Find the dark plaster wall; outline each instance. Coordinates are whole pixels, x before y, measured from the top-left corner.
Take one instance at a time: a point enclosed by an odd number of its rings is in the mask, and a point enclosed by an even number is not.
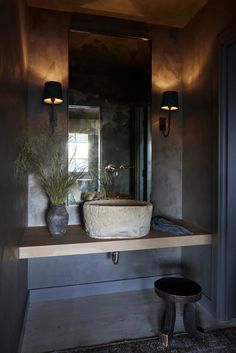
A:
[[[151,27],[150,32],[153,47],[152,54],[153,86],[153,162],[153,188],[152,199],[156,206],[155,212],[159,212],[174,216],[181,216],[182,184],[182,142],[181,138],[182,118],[181,111],[175,114],[173,121],[171,136],[166,140],[160,135],[157,128],[162,91],[176,88],[181,89],[181,55],[176,50],[180,44],[179,31],[165,27]],[[83,256],[63,257],[44,259],[36,259],[29,262],[29,288],[70,285],[98,281],[108,281],[129,278],[151,276],[170,273],[180,273],[181,249],[172,248],[155,251],[124,253],[118,266],[114,267],[105,254]],[[29,50],[29,90],[28,113],[30,122],[43,120],[48,121],[48,108],[41,103],[40,99],[44,82],[50,79],[61,81],[65,90],[68,86],[68,34],[70,18],[67,13],[49,11],[30,7]],[[47,201],[32,178],[30,177],[28,205],[28,225],[43,225]],[[67,100],[64,104],[58,108],[59,128],[67,132]],[[70,214],[71,223],[77,219],[71,207]]]
[[[179,265],[179,253],[172,250],[175,249],[167,249],[164,251],[160,250],[136,251],[121,252],[118,266],[113,264],[109,254],[96,254],[50,258],[46,260],[44,259],[37,259],[29,260],[29,289],[43,288],[92,283],[102,283],[110,281],[123,280],[169,274],[176,273],[180,273],[181,269]]]
[[[183,217],[211,231],[216,231],[217,192],[217,127],[218,123],[217,100],[218,89],[217,84],[218,55],[217,50],[217,35],[235,21],[236,15],[235,0],[209,0],[207,4],[184,29],[183,76],[184,91],[183,95],[184,113],[183,136]],[[185,273],[198,281],[203,285],[205,293],[210,297],[214,299],[216,295],[212,281],[215,273],[212,263],[212,247],[183,248],[183,266]]]
[[[149,36],[152,42],[152,125],[153,129],[152,138],[153,155],[152,200],[155,206],[155,213],[159,213],[174,217],[182,217],[182,211],[182,106],[181,101],[182,81],[181,30],[160,26],[150,26],[149,31]],[[29,121],[48,121],[49,108],[41,103],[42,88],[46,80],[58,80],[62,82],[65,92],[65,103],[57,108],[58,116],[58,128],[67,131],[67,93],[68,83],[68,37],[70,25],[70,15],[66,13],[30,8],[29,65],[29,90],[28,113]],[[180,100],[180,111],[173,113],[171,133],[167,140],[158,130],[159,125],[158,120],[160,115],[165,116],[165,112],[161,112],[160,108],[162,91],[174,89],[179,90]],[[29,201],[28,224],[32,226],[45,224],[44,213],[48,202],[33,180],[30,178],[29,189]],[[71,212],[71,223],[77,220]]]
[[[152,188],[151,197],[155,207],[154,213],[164,215],[175,218],[182,218],[182,115],[183,111],[182,100],[182,30],[165,27],[150,27],[150,35],[152,39]],[[163,91],[174,90],[179,91],[179,103],[180,109],[172,114],[171,131],[169,137],[165,138],[159,130],[159,116],[167,117],[166,112],[160,110],[162,95]]]
[[[0,24],[0,48],[1,54],[0,67],[0,162],[2,167],[0,189],[1,199],[0,212],[1,216],[0,221],[0,330],[0,353],[16,353],[25,306],[27,290],[27,270],[25,262],[18,261],[18,243],[25,225],[27,216],[26,195],[27,193],[26,180],[17,183],[13,176],[13,162],[16,157],[17,152],[16,141],[16,136],[18,132],[26,123],[26,100],[27,84],[26,80],[27,60],[26,31],[26,14],[24,1],[10,0],[1,1]]]
[[[49,119],[50,107],[42,102],[42,94],[45,81],[58,81],[62,83],[63,91],[64,103],[55,109],[57,116],[58,126],[58,130],[67,135],[67,98],[68,76],[68,37],[69,21],[70,15],[65,13],[50,11],[42,11],[31,8],[29,10],[29,64],[28,95],[28,119],[30,123],[42,123],[49,124]],[[47,200],[45,196],[41,191],[34,179],[30,176],[28,190],[28,226],[35,226],[45,224],[45,211],[47,207]]]

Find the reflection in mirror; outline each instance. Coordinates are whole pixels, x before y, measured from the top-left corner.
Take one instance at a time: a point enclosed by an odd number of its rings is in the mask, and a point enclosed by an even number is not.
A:
[[[69,158],[68,169],[69,172],[76,171],[83,171],[83,177],[77,180],[77,184],[71,191],[69,195],[68,202],[69,205],[74,205],[81,201],[81,193],[86,192],[99,190],[100,170],[100,108],[96,107],[73,105],[69,105],[69,112],[68,155],[68,160]]]
[[[73,205],[85,199],[104,198],[148,199],[148,183],[150,177],[147,171],[147,166],[150,159],[150,153],[149,113],[151,83],[150,76],[150,45],[149,40],[127,37],[117,37],[77,31],[70,31],[69,42],[69,172],[79,168],[84,170],[84,177],[78,181],[78,186],[71,191],[68,204]]]

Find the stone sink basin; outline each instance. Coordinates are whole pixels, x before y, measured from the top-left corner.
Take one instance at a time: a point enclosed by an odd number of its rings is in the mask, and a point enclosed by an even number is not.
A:
[[[101,200],[97,201],[93,201],[85,202],[83,209],[84,218],[86,231],[90,237],[101,239],[121,239],[139,238],[148,234],[150,230],[152,211],[153,208],[152,203],[132,200]]]

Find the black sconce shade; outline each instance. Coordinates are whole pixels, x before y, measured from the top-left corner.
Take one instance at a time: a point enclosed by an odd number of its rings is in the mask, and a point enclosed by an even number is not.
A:
[[[47,104],[59,104],[63,103],[62,88],[61,83],[60,83],[56,81],[49,81],[45,83],[43,94],[43,102]]]
[[[176,91],[167,91],[163,93],[161,108],[163,110],[178,110],[178,92]]]
[[[163,94],[161,108],[163,110],[167,110],[168,112],[168,118],[162,117],[160,117],[159,122],[159,128],[162,132],[164,136],[164,137],[168,137],[170,132],[171,118],[171,111],[174,111],[179,109],[178,102],[178,92],[176,91],[165,91]]]

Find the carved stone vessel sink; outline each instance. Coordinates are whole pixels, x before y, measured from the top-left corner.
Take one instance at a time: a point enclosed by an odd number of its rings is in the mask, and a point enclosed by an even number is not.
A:
[[[95,201],[85,202],[83,209],[86,233],[87,232],[90,237],[101,239],[139,238],[148,234],[150,230],[152,211],[153,208],[152,203],[132,200],[101,200]]]

